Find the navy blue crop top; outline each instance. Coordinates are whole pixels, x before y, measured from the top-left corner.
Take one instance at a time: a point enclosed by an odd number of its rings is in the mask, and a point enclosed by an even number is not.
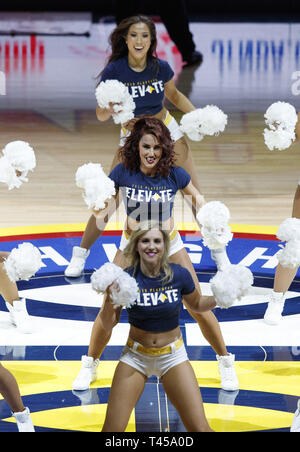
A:
[[[147,114],[154,115],[163,109],[164,91],[164,84],[166,83],[174,77],[174,72],[166,61],[161,60],[157,58],[158,65],[159,69],[157,73],[153,70],[152,66],[149,62],[144,70],[140,72],[135,71],[131,69],[128,63],[128,57],[126,56],[108,64],[102,73],[100,81],[105,81],[109,79],[117,80],[126,85],[136,105],[136,108],[133,115],[137,116]]]
[[[174,204],[174,199],[177,191],[186,187],[189,183],[191,179],[190,175],[181,167],[171,167],[169,176],[167,178],[159,177],[151,177],[146,175],[141,171],[132,171],[128,169],[121,163],[116,166],[108,176],[114,181],[116,190],[121,190],[124,203],[127,215],[133,218],[137,221],[145,221],[151,218],[160,221],[165,221],[171,217]]]
[[[165,332],[176,328],[179,324],[180,307],[183,296],[191,293],[195,290],[195,285],[192,277],[189,271],[180,265],[171,263],[170,264],[174,274],[173,278],[168,284],[162,284],[161,280],[163,275],[153,278],[148,277],[144,275],[139,267],[134,277],[138,283],[139,289],[139,296],[134,305],[127,309],[129,323],[134,326],[145,331],[156,332]],[[132,276],[133,272],[132,267],[125,270]]]

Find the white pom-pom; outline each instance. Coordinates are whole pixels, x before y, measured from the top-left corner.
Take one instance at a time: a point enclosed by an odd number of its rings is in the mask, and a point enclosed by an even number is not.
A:
[[[276,235],[278,239],[284,242],[287,242],[283,248],[278,252],[276,256],[279,262],[283,267],[294,268],[300,266],[300,219],[296,218],[287,218],[280,225]]]
[[[29,171],[33,171],[36,165],[35,153],[31,146],[27,142],[21,141],[14,141],[7,144],[2,150],[4,156],[1,160],[0,167],[0,181],[6,183],[10,189],[15,188],[19,188],[22,184],[22,182],[27,182],[28,180],[27,175]],[[21,174],[17,176],[16,171],[20,172]]]
[[[295,127],[298,120],[296,109],[289,103],[285,102],[278,101],[269,106],[264,116],[266,124],[269,125],[272,130],[275,130],[277,125],[279,125],[283,128],[294,132]]]
[[[191,140],[196,141],[200,141],[202,140],[204,136],[203,135],[200,131],[200,127],[199,123],[200,123],[199,117],[201,117],[201,109],[197,109],[197,110],[184,114],[181,119],[180,123],[180,127],[181,131],[187,135]]]
[[[278,126],[277,130],[274,130],[264,129],[263,136],[264,134],[264,139],[265,143],[269,150],[284,150],[290,147],[296,137],[295,138],[295,133],[288,130],[285,130]]]
[[[19,171],[23,174],[19,177],[21,177],[23,182],[28,182],[26,177],[28,172],[33,170],[36,166],[36,160],[34,151],[31,146],[27,142],[21,141],[14,141],[7,144],[2,151],[4,155],[10,162],[14,169]]]
[[[96,210],[103,209],[106,201],[116,194],[115,187],[113,180],[108,177],[103,170],[101,164],[97,164],[89,163],[90,164],[85,164],[78,168],[75,178],[76,180],[76,185],[80,188],[84,190],[83,197],[88,207]]]
[[[214,277],[210,281],[211,289],[215,298],[217,305],[221,308],[229,308],[235,301],[239,300],[246,295],[253,283],[253,276],[251,271],[246,267],[238,265],[231,265],[223,271],[218,271]]]
[[[127,273],[123,272],[116,280],[116,284],[113,285],[111,289],[111,296],[112,304],[116,307],[120,306],[128,308],[134,304],[138,296],[139,291],[138,286],[136,280]]]
[[[293,218],[288,218],[283,221],[280,225],[279,227],[276,235],[279,240],[284,241],[296,240],[300,240],[300,219],[292,217]]]
[[[266,146],[271,150],[284,150],[290,147],[296,137],[295,134],[295,127],[298,120],[296,109],[289,103],[279,101],[272,104],[267,110],[264,116],[266,124],[269,126],[269,129],[264,129],[263,133]]]
[[[119,306],[128,307],[135,303],[138,295],[138,287],[135,279],[125,272],[118,266],[112,263],[106,263],[91,275],[91,284],[93,289],[99,293],[103,293],[106,291],[107,287],[114,283],[111,289],[111,296],[112,302],[115,307]]]
[[[219,133],[224,131],[227,124],[227,115],[220,109],[216,106],[212,105],[208,105],[202,109],[202,113],[203,117],[201,125],[201,133],[204,135],[218,135]]]
[[[282,267],[292,268],[296,268],[300,266],[300,240],[294,240],[287,242],[285,245],[276,255],[277,258]]]
[[[20,179],[17,175],[15,170],[10,163],[6,157],[1,157],[0,160],[0,182],[4,183],[8,185],[8,189],[10,190],[14,188],[18,188],[22,185],[22,181]]]
[[[102,180],[90,180],[86,182],[84,193],[83,192],[83,197],[88,207],[93,209],[97,211],[97,210],[104,209],[108,200],[115,194],[115,189],[114,182],[110,178],[106,178],[109,180],[100,179]]]
[[[203,244],[211,250],[221,248],[227,245],[233,236],[230,226],[228,224],[230,217],[230,213],[228,208],[224,204],[219,201],[212,201],[205,204],[198,212],[196,217],[201,226],[201,232],[203,239]]]
[[[109,285],[113,283],[123,271],[120,267],[112,263],[108,262],[103,265],[91,275],[91,283],[93,290],[100,293],[104,293]]]
[[[211,230],[210,228],[206,228],[206,227],[201,228],[201,232],[203,239],[203,244],[209,248],[211,250],[215,250],[227,246],[228,242],[232,240],[233,236],[233,234],[231,231],[231,226],[227,225],[215,230]]]
[[[180,124],[180,127],[183,132],[187,134],[190,139],[194,141],[201,141],[205,135],[210,135],[208,136],[216,135],[224,131],[227,123],[227,115],[221,110],[216,106],[212,105],[208,105],[201,109],[197,109],[182,116]]]
[[[103,169],[102,168],[101,164],[88,163],[81,166],[77,169],[75,177],[76,183],[76,184],[79,188],[84,189],[85,187],[86,181],[90,179],[94,179],[102,176]]]
[[[128,89],[123,83],[116,80],[107,80],[99,83],[95,91],[97,101],[100,108],[109,108],[110,103],[121,103],[126,96],[126,93],[128,93]]]
[[[131,97],[129,93],[128,94],[128,95],[121,105],[119,106],[114,106],[114,111],[116,111],[116,113],[112,115],[115,124],[122,124],[127,122],[134,118],[135,103],[134,102]]]
[[[211,249],[211,255],[212,261],[213,259],[216,264],[218,272],[220,270],[224,270],[229,266],[231,265],[230,261],[227,254],[225,246],[223,246],[223,247]]]
[[[227,224],[230,218],[230,214],[229,210],[226,205],[219,201],[210,201],[203,205],[200,209],[197,214],[197,219],[201,225],[208,227],[212,229],[217,229],[220,225],[222,226]]]
[[[129,93],[128,88],[122,83],[117,80],[107,80],[104,82],[100,82],[95,91],[97,101],[100,108],[109,108],[111,103],[114,104],[118,104],[113,107],[115,114],[112,115],[113,119],[116,124],[120,124],[124,123],[128,121],[134,117],[135,103],[132,97]]]
[[[26,242],[21,244],[16,248],[13,249],[4,263],[4,267],[10,280],[14,282],[21,280],[28,280],[40,269],[42,264],[41,255],[38,249],[29,242]]]

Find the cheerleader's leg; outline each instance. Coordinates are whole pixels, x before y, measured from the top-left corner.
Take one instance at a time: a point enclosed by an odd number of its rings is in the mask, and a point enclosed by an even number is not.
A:
[[[292,268],[284,267],[280,264],[278,264],[275,274],[274,282],[274,286],[269,298],[267,309],[264,316],[264,321],[269,325],[277,325],[281,322],[282,318],[282,313],[284,309],[285,299],[285,295],[295,277],[299,267]],[[292,215],[293,218],[300,218],[300,186],[298,183],[294,197]]]

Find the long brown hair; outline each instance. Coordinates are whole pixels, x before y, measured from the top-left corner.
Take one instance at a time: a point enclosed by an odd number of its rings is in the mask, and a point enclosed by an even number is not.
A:
[[[169,130],[160,119],[152,117],[142,117],[136,121],[130,135],[126,139],[124,146],[120,149],[119,153],[122,163],[129,169],[137,172],[140,168],[139,143],[141,139],[145,134],[149,134],[155,136],[155,137],[162,148],[162,154],[157,167],[156,175],[163,177],[169,177],[170,169],[174,164],[175,158],[174,143],[172,140]]]
[[[133,267],[133,277],[136,273],[137,269],[140,264],[140,256],[137,250],[137,246],[139,241],[145,233],[152,229],[159,229],[163,235],[164,245],[164,251],[161,262],[161,271],[164,275],[161,281],[165,284],[170,282],[173,278],[173,272],[168,259],[170,247],[170,240],[169,233],[163,228],[162,224],[154,220],[148,220],[150,221],[143,222],[139,224],[138,228],[133,231],[130,236],[128,245],[126,247],[123,252],[128,262],[130,267]]]
[[[124,57],[128,55],[128,48],[126,43],[126,39],[128,34],[129,28],[133,25],[141,22],[145,23],[148,27],[150,32],[151,38],[151,44],[147,54],[147,57],[150,62],[152,68],[155,73],[159,71],[159,64],[158,64],[156,51],[157,45],[157,37],[155,25],[153,21],[148,17],[144,15],[136,15],[123,19],[113,31],[110,35],[109,39],[109,43],[112,51],[110,56],[105,67],[110,63]],[[100,77],[103,71],[97,76]]]

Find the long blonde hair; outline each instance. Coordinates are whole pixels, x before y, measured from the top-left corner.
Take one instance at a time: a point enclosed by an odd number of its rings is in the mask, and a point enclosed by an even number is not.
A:
[[[168,259],[170,247],[170,239],[169,234],[162,226],[159,222],[153,220],[149,220],[139,224],[139,226],[130,236],[129,242],[123,252],[130,266],[133,267],[133,276],[136,274],[137,268],[140,264],[140,256],[137,250],[138,243],[142,236],[152,229],[159,229],[163,236],[164,246],[164,251],[161,262],[161,271],[164,275],[161,281],[165,284],[170,282],[173,278],[173,272]]]

